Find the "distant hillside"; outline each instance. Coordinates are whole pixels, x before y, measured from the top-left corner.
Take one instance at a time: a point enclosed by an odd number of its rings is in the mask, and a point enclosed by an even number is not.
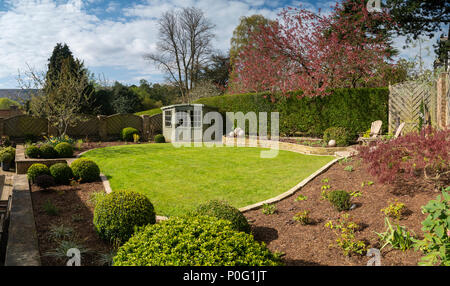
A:
[[[29,95],[29,94],[34,92],[37,90],[33,89],[26,90],[24,89],[0,89],[0,98],[8,98],[14,100],[22,99],[26,99]]]
[[[151,116],[157,114],[162,113],[162,110],[159,108],[156,108],[148,110],[135,113],[135,115],[147,115]]]

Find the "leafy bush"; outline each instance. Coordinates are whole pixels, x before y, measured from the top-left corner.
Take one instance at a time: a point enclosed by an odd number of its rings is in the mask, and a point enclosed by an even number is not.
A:
[[[58,144],[54,147],[54,148],[57,153],[59,157],[64,158],[68,158],[73,156],[73,149],[72,145],[66,142],[62,142]]]
[[[351,194],[344,190],[335,190],[333,191],[328,192],[326,197],[335,208],[339,211],[349,210],[351,206]]]
[[[311,223],[311,218],[309,216],[310,212],[307,210],[299,212],[294,215],[293,220],[296,221],[300,222],[302,225],[306,225]]]
[[[397,201],[397,199],[393,202],[389,202],[389,205],[385,208],[380,211],[384,213],[384,214],[390,217],[395,218],[398,220],[400,220],[405,210],[405,204]]]
[[[80,158],[72,162],[71,166],[73,173],[74,177],[81,182],[92,182],[98,180],[100,174],[100,170],[97,164],[91,160],[84,158]]]
[[[227,203],[215,200],[213,200],[199,206],[198,206],[194,214],[197,215],[203,215],[215,217],[219,219],[229,220],[232,224],[233,229],[237,231],[242,231],[250,234],[250,226],[245,216],[236,208],[227,204]]]
[[[32,145],[28,147],[27,147],[25,151],[26,156],[29,158],[36,158],[40,157],[40,151],[39,147],[35,146],[36,145]]]
[[[197,216],[193,217],[174,217],[154,225],[148,225],[131,237],[129,241],[119,248],[118,252],[114,259],[114,266],[242,266],[275,266],[281,264],[278,257],[270,252],[265,245],[254,240],[253,236],[246,233],[233,230],[231,222],[207,216]]]
[[[58,216],[59,214],[59,209],[49,200],[48,200],[43,204],[43,208],[46,214],[52,216]]]
[[[35,163],[30,166],[27,171],[27,178],[34,182],[35,178],[40,175],[50,175],[50,171],[48,167],[46,165],[39,163]]]
[[[48,144],[54,147],[60,143],[65,142],[73,146],[75,142],[75,140],[66,135],[64,136],[54,136],[44,137],[44,144]]]
[[[263,204],[262,209],[262,213],[266,215],[271,215],[275,213],[277,211],[276,206],[275,204],[269,204],[265,203],[267,204]]]
[[[422,173],[426,179],[431,173],[438,180],[440,175],[448,171],[450,164],[450,134],[450,129],[444,130],[436,130],[431,127],[423,128],[421,132],[411,132],[387,142],[381,141],[377,143],[376,148],[372,148],[368,146],[362,146],[358,148],[359,155],[368,165],[369,172],[378,178],[382,183],[389,183],[394,182],[397,177],[410,178]]]
[[[51,175],[43,174],[38,176],[37,176],[34,181],[36,185],[43,189],[46,189],[50,187],[55,186],[55,180]]]
[[[2,162],[9,163],[13,161],[14,159],[12,155],[10,154],[12,153],[5,152],[0,155],[0,161]]]
[[[353,220],[348,214],[344,214],[337,222],[333,223],[333,221],[329,221],[324,225],[334,231],[337,237],[336,242],[338,247],[342,250],[344,255],[348,256],[351,254],[357,254],[362,255],[367,251],[367,247],[364,241],[358,240],[355,233],[361,229],[360,225]]]
[[[7,153],[11,154],[11,155],[15,160],[16,150],[16,149],[10,146],[9,147],[5,147],[0,150],[0,156],[5,153]]]
[[[133,141],[133,135],[135,134],[139,134],[139,131],[136,129],[131,127],[127,127],[123,129],[121,135],[122,133],[122,138],[124,141],[131,142]]]
[[[409,231],[403,226],[397,224],[394,228],[391,224],[388,218],[386,216],[385,220],[385,224],[387,229],[385,233],[376,233],[381,241],[385,243],[380,249],[380,250],[389,244],[395,249],[399,249],[400,250],[405,251],[409,249],[413,246],[413,237]]]
[[[450,187],[448,187],[442,191],[442,198],[440,195],[434,200],[429,201],[426,205],[422,207],[422,212],[428,214],[427,218],[422,223],[424,234],[424,240],[414,240],[414,247],[423,251],[425,255],[418,264],[421,265],[435,265],[450,266],[450,194],[449,196]]]
[[[135,227],[143,226],[149,224],[154,224],[156,221],[156,217],[153,205],[145,195],[131,191],[114,191],[103,198],[96,204],[94,212],[94,226],[100,237],[105,240],[113,242],[124,242],[128,240],[134,232]]]
[[[155,143],[165,143],[165,137],[161,134],[157,134],[154,138]]]
[[[71,168],[65,163],[56,163],[49,168],[50,172],[51,175],[55,178],[55,182],[59,184],[69,184],[70,181],[73,177],[73,173]]]
[[[58,154],[55,150],[53,146],[49,144],[44,144],[39,147],[40,151],[40,156],[43,158],[49,159],[50,158],[55,158],[59,155]]]
[[[352,88],[350,89],[333,89],[330,95],[322,97],[302,97],[300,99],[296,96],[302,93],[298,91],[290,93],[289,99],[276,94],[264,93],[254,93],[227,95],[200,99],[195,102],[218,107],[220,112],[237,112],[242,111],[244,114],[248,112],[279,112],[279,126],[280,134],[292,135],[296,133],[300,133],[305,135],[322,136],[327,127],[336,126],[346,127],[350,134],[357,134],[366,131],[367,127],[375,120],[381,120],[388,123],[388,102],[389,92],[388,88]],[[383,133],[387,132],[387,124],[383,124]],[[270,118],[268,118],[269,129],[270,131]]]
[[[336,146],[348,146],[350,142],[353,138],[354,136],[344,128],[342,127],[330,127],[324,131],[323,138],[324,142],[328,142],[331,140],[335,140],[336,142]]]

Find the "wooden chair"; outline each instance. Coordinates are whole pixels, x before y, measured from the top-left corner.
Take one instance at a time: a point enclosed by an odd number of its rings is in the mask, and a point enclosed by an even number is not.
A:
[[[394,135],[394,138],[399,138],[397,137],[401,136],[403,129],[405,125],[405,122],[402,122],[397,128],[397,129]]]
[[[369,137],[365,137],[361,136],[358,138],[357,142],[363,143],[367,143],[378,140],[381,134],[380,135],[381,131],[382,121],[380,120],[378,120],[373,122],[372,121],[370,135]]]

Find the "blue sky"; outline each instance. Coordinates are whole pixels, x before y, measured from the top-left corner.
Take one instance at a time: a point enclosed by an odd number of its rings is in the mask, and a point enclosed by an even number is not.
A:
[[[110,81],[116,80],[128,84],[138,83],[142,77],[150,82],[164,82],[164,76],[157,68],[143,59],[143,54],[155,51],[158,33],[156,24],[159,16],[165,11],[187,6],[194,6],[200,8],[216,27],[216,37],[213,43],[215,49],[227,51],[233,30],[239,22],[239,17],[259,14],[274,19],[282,8],[301,5],[309,9],[316,10],[320,8],[326,11],[335,1],[249,0],[134,0],[127,1],[117,0],[0,0],[0,88],[18,88],[17,79],[18,71],[25,71],[27,64],[37,70],[45,70],[47,61],[56,43],[63,42],[68,44],[75,56],[83,60],[91,72],[104,75]],[[424,50],[426,63],[430,66],[433,60],[433,52],[431,46],[436,40],[432,39],[427,41],[423,46],[430,48],[429,56]],[[401,50],[401,57],[414,57],[418,52],[416,48]],[[405,40],[400,38],[395,40],[395,45],[400,48]]]

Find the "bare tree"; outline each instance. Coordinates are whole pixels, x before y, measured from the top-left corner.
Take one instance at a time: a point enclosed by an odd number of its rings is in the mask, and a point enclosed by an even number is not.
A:
[[[179,88],[183,102],[190,102],[190,91],[198,81],[200,68],[208,59],[208,57],[211,52],[211,41],[214,36],[212,32],[214,25],[206,18],[201,10],[193,7],[189,7],[177,12],[165,12],[161,17],[158,23],[159,27],[159,41],[157,45],[157,53],[151,53],[144,55],[144,58],[156,64],[167,73],[170,81]]]

